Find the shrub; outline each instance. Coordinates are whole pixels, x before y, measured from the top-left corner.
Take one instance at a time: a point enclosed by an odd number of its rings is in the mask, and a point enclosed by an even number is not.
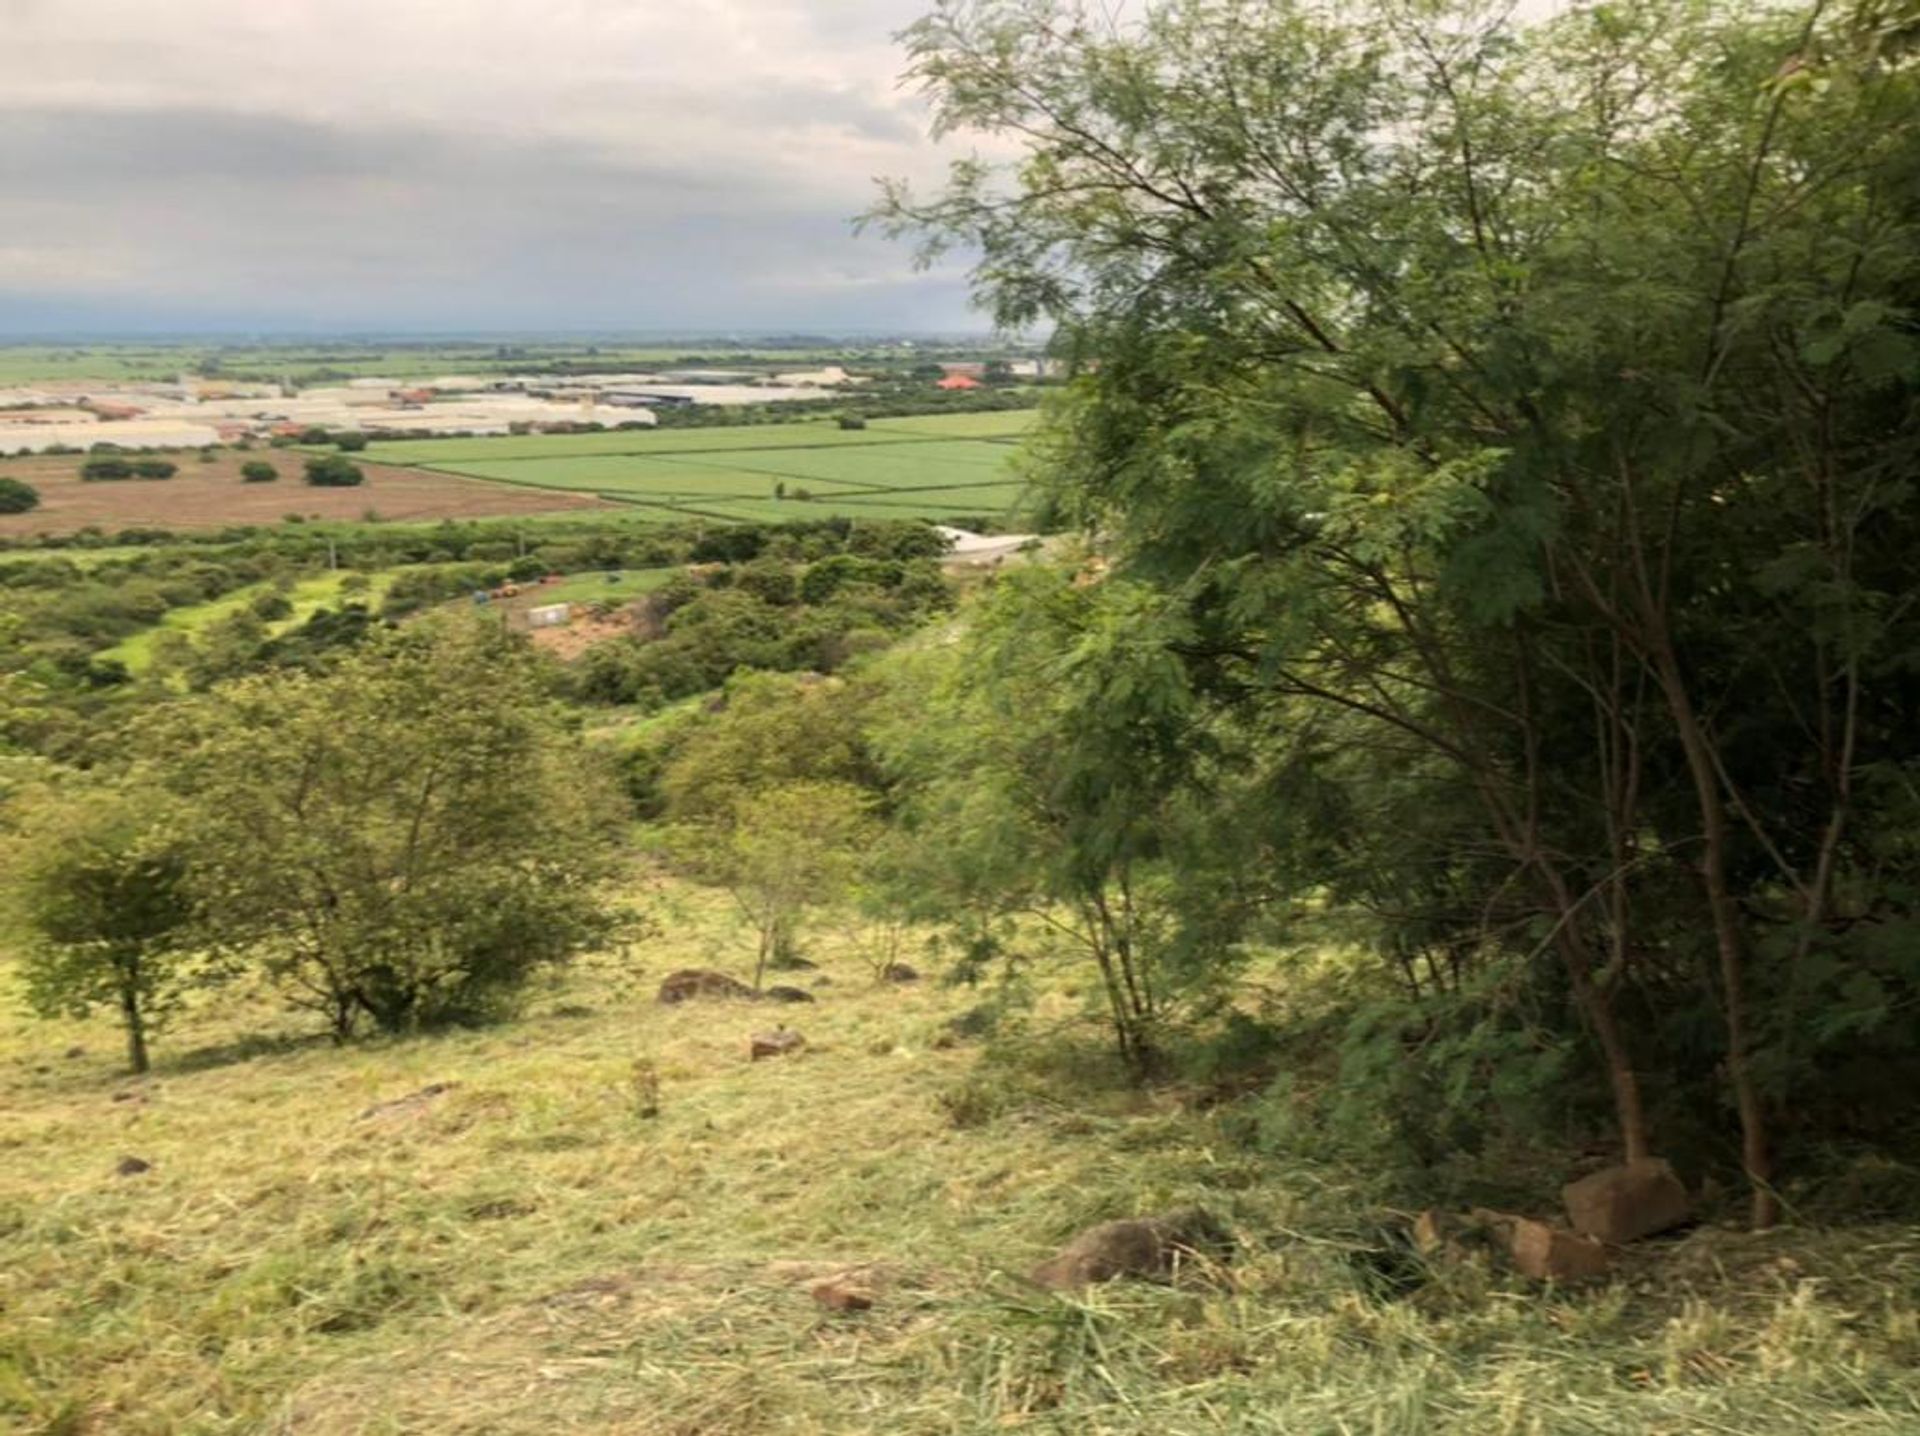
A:
[[[133,467],[127,460],[114,457],[100,457],[87,460],[82,466],[81,477],[83,481],[92,482],[125,480],[133,476]]]
[[[263,460],[252,460],[243,464],[241,469],[242,481],[248,483],[261,483],[277,481],[279,473],[274,465]]]
[[[334,443],[339,452],[357,452],[365,450],[369,441],[366,434],[358,432],[348,432],[335,436]]]
[[[149,480],[163,480],[172,478],[178,471],[177,465],[169,461],[152,459],[136,460],[131,466],[132,472],[138,478]]]
[[[328,487],[353,487],[364,483],[364,472],[355,464],[338,454],[307,460],[305,467],[305,480],[309,485]]]
[[[9,477],[0,477],[0,514],[15,514],[28,512],[40,504],[40,494],[34,487],[20,480]]]
[[[235,950],[256,949],[293,1000],[321,1012],[341,1038],[368,1020],[385,1032],[481,1019],[500,1013],[535,970],[605,941],[620,922],[603,886],[616,870],[620,817],[607,784],[581,779],[589,755],[546,711],[535,656],[482,621],[372,638],[321,673],[275,673],[226,686],[192,725],[172,770],[196,800],[193,849],[211,928]]]

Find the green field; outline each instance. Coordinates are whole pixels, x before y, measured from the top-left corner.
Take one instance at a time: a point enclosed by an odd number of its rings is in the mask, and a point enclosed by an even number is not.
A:
[[[521,486],[587,493],[672,515],[695,515],[743,521],[768,521],[830,516],[938,519],[963,515],[1012,513],[1020,504],[1026,484],[1016,466],[1020,437],[1035,421],[1031,411],[877,420],[866,429],[847,431],[829,423],[399,442],[377,446],[381,460]]]
[[[172,609],[158,623],[99,653],[99,659],[121,662],[133,674],[140,674],[152,665],[156,643],[170,631],[191,635],[224,618],[232,616],[269,591],[273,585],[264,582],[241,588],[209,602]],[[342,586],[349,575],[342,571],[308,578],[296,583],[287,595],[293,612],[266,625],[269,633],[280,633],[299,626],[320,609],[338,604]],[[393,572],[369,575],[369,588],[356,599],[376,608],[394,576]]]
[[[558,603],[590,603],[597,600],[622,601],[655,591],[681,571],[678,567],[607,572],[592,571],[573,574],[552,585],[541,586],[528,590],[534,606]]]

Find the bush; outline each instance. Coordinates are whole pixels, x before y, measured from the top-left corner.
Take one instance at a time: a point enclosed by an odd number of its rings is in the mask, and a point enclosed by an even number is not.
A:
[[[40,494],[34,487],[20,480],[9,477],[0,477],[0,514],[15,514],[29,512],[40,504]]]
[[[274,674],[224,688],[190,727],[171,771],[197,805],[193,854],[209,927],[233,951],[255,950],[292,999],[323,1014],[339,1038],[368,1021],[388,1032],[485,1019],[505,1010],[535,971],[604,942],[620,925],[605,884],[616,873],[621,816],[607,786],[581,770],[590,757],[545,708],[539,662],[526,648],[478,620],[368,639],[319,672]]]
[[[309,460],[305,464],[305,480],[309,485],[327,487],[357,487],[364,482],[364,472],[356,465],[338,454]]]
[[[854,414],[844,414],[838,417],[838,426],[841,431],[854,431],[867,429],[867,420],[862,416]]]
[[[130,479],[133,475],[133,467],[127,460],[115,457],[91,458],[82,465],[81,480],[88,482],[115,481]]]
[[[336,435],[333,442],[339,452],[357,452],[365,450],[369,442],[366,434],[358,432],[350,432]]]
[[[243,464],[241,468],[242,481],[248,483],[261,483],[277,481],[279,473],[274,465],[263,460],[252,460]]]
[[[149,480],[160,480],[171,479],[178,471],[176,464],[164,460],[145,459],[136,461],[131,466],[133,474],[139,478]]]

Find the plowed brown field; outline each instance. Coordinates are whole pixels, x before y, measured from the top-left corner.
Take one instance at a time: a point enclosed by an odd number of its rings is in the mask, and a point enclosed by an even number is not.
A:
[[[589,495],[552,492],[364,462],[365,484],[351,488],[309,487],[301,478],[306,456],[285,450],[220,451],[213,462],[202,462],[196,453],[162,455],[179,466],[174,478],[162,481],[83,482],[79,477],[81,455],[0,458],[0,473],[32,484],[41,494],[41,506],[26,515],[0,514],[0,538],[63,533],[94,525],[108,531],[132,527],[195,528],[277,524],[293,513],[309,519],[359,520],[373,514],[385,522],[497,517],[614,506]],[[242,462],[263,459],[275,465],[282,477],[273,483],[243,483],[239,474]]]

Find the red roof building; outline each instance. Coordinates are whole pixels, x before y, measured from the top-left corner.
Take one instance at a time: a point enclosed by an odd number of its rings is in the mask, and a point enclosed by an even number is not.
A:
[[[949,391],[974,390],[982,387],[979,381],[962,374],[951,374],[936,383],[938,389]]]

